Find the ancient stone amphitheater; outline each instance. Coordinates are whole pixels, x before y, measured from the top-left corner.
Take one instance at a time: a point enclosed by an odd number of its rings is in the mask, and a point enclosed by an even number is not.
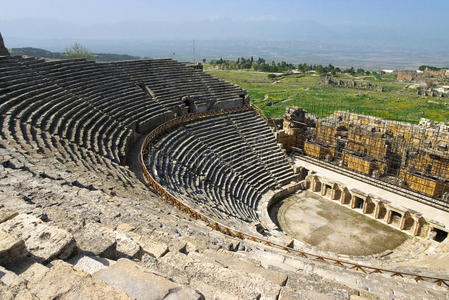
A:
[[[267,208],[273,199],[305,187],[301,168],[293,167],[261,114],[251,106],[245,90],[205,74],[198,66],[190,66],[168,59],[99,63],[82,60],[47,61],[30,57],[10,57],[3,46],[0,55],[0,299],[109,299],[113,298],[162,299],[436,299],[448,298],[448,245],[416,238],[387,253],[358,257],[324,251],[288,237],[270,219]]]

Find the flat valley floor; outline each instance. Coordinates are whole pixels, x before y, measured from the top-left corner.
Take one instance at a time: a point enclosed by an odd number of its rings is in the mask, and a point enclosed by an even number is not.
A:
[[[363,215],[357,212],[330,201],[308,191],[305,191],[298,194],[294,194],[275,205],[272,210],[272,213],[277,214],[277,220],[280,226],[285,233],[298,240],[305,242],[322,250],[351,255],[368,255],[382,252],[386,250],[393,249],[400,245],[409,237],[405,234],[388,226]]]

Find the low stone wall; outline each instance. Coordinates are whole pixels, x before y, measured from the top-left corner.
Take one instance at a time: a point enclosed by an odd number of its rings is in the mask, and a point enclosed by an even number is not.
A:
[[[266,228],[270,230],[279,230],[278,226],[274,223],[269,215],[269,210],[270,212],[272,206],[287,196],[296,192],[299,190],[304,189],[304,181],[300,181],[302,182],[297,182],[289,184],[285,186],[281,189],[276,191],[270,191],[264,194],[259,203],[258,207],[257,212],[260,218],[262,225]]]

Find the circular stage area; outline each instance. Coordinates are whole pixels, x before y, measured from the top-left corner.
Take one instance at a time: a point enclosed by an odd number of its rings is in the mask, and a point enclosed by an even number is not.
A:
[[[273,206],[270,213],[278,223],[281,228],[285,233],[298,240],[303,241],[322,250],[343,254],[360,256],[369,255],[382,252],[389,249],[394,249],[410,237],[405,234],[386,225],[376,221],[354,211],[330,201],[308,191],[292,195]]]

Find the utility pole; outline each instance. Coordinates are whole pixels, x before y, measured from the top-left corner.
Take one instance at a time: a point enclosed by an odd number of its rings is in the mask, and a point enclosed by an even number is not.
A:
[[[196,61],[195,54],[195,40],[193,40],[193,63],[197,62]]]

